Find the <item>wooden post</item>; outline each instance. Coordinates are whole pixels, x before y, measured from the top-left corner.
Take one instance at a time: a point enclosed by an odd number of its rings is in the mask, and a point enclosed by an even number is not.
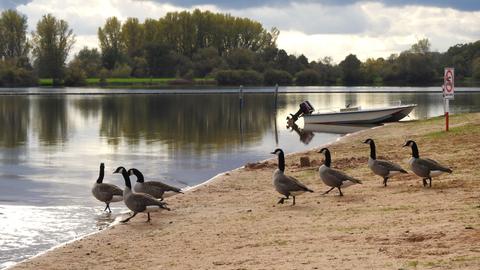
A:
[[[244,107],[243,106],[243,102],[244,104],[243,99],[243,85],[240,85],[239,92],[239,96],[240,108]]]

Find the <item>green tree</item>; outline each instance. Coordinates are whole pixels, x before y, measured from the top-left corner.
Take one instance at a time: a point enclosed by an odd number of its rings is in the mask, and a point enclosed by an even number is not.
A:
[[[278,84],[279,85],[291,85],[293,80],[293,77],[287,71],[270,69],[264,72],[264,84],[270,86]]]
[[[250,50],[242,48],[235,48],[237,49],[233,49],[226,57],[226,60],[228,64],[231,69],[250,69],[252,68],[254,64],[255,56],[254,52]]]
[[[65,76],[64,84],[67,86],[82,86],[86,85],[86,77],[87,77],[86,73],[83,69],[80,62],[78,61],[72,60],[74,61],[71,61],[66,69]]]
[[[295,77],[296,77],[295,81],[297,85],[307,86],[308,85],[312,86],[317,85],[320,83],[320,76],[318,72],[312,69],[307,69],[297,73]]]
[[[362,73],[364,77],[363,81],[366,83],[373,84],[378,84],[382,83],[383,79],[383,72],[385,69],[385,60],[382,58],[375,59],[371,58],[369,58],[363,63],[362,64],[362,68],[363,72]]]
[[[144,37],[144,29],[142,24],[140,24],[137,18],[128,18],[123,24],[121,30],[122,43],[124,44],[123,48],[124,48],[126,56],[132,59],[136,57],[140,57],[143,55]]]
[[[200,49],[193,55],[192,60],[194,65],[194,69],[195,75],[200,77],[204,77],[209,74],[215,69],[221,69],[226,67],[225,61],[221,58],[216,48],[211,47],[207,47],[209,48],[204,48]]]
[[[357,55],[349,54],[339,65],[343,72],[343,80],[345,84],[350,85],[358,84],[362,82],[361,63],[356,56]]]
[[[475,80],[480,81],[480,56],[474,59],[472,63],[472,76]]]
[[[122,41],[121,26],[121,22],[115,17],[111,17],[107,19],[105,24],[103,28],[98,28],[98,36],[100,44],[102,55],[102,63],[104,67],[110,70],[114,69],[117,64],[122,63],[123,59],[122,51],[124,46]]]
[[[96,48],[89,49],[88,47],[85,47],[79,51],[75,56],[73,61],[77,62],[77,65],[79,65],[79,68],[85,72],[86,76],[91,77],[97,77],[99,74],[100,69],[102,68],[101,55]]]
[[[419,40],[418,41],[418,42],[412,45],[410,49],[411,54],[412,53],[421,54],[428,54],[430,51],[431,45],[429,40],[427,38]]]
[[[70,30],[67,21],[56,19],[51,13],[43,16],[41,20],[37,23],[36,32],[32,33],[33,53],[36,59],[36,65],[39,71],[40,76],[45,76],[53,79],[53,83],[56,85],[60,83],[64,76],[65,66],[65,62],[70,51],[75,41],[75,37],[71,28]]]
[[[0,58],[16,58],[27,57],[29,50],[29,45],[27,39],[27,17],[18,13],[17,11],[11,10],[6,10],[1,13],[0,18]]]

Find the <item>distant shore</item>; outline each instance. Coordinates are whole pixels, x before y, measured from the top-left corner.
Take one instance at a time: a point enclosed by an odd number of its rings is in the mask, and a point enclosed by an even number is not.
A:
[[[319,195],[328,188],[319,179],[317,170],[324,157],[317,152],[319,146],[306,152],[286,156],[287,173],[298,178],[316,192],[297,197],[297,205],[291,206],[291,200],[283,205],[276,204],[279,196],[272,187],[272,173],[276,167],[276,159],[260,162],[220,175],[216,179],[185,194],[166,199],[173,211],[152,214],[152,223],[145,223],[146,218],[142,213],[125,225],[121,224],[65,245],[17,265],[12,269],[125,269],[133,267],[148,269],[410,269],[418,268],[453,269],[477,269],[480,264],[480,219],[480,171],[477,159],[480,146],[480,113],[452,115],[450,133],[443,132],[444,119],[436,118],[422,121],[400,122],[346,136],[328,146],[332,153],[332,166],[363,180],[363,184],[344,189],[345,197],[338,197],[336,190],[325,196]],[[367,138],[376,139],[378,156],[399,163],[410,172],[407,162],[410,157],[410,149],[400,147],[407,138],[417,140],[421,156],[435,159],[451,167],[454,173],[433,178],[432,188],[424,188],[419,177],[412,174],[391,178],[388,188],[383,187],[380,177],[374,176],[366,166],[369,150],[368,146],[360,143]],[[313,164],[309,167],[299,167],[300,156],[308,156]]]

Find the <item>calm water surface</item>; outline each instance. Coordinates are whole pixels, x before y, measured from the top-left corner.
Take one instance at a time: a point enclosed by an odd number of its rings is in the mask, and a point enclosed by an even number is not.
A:
[[[342,135],[328,130],[314,132],[303,130],[301,121],[297,130],[286,129],[285,116],[296,111],[300,102],[308,99],[317,109],[326,111],[343,107],[348,103],[365,107],[380,107],[399,103],[417,103],[417,107],[406,120],[426,118],[443,114],[442,95],[425,88],[391,88],[373,93],[354,93],[350,87],[344,94],[333,88],[280,88],[281,92],[292,90],[297,93],[280,93],[275,111],[273,94],[269,93],[244,93],[244,108],[240,108],[238,95],[234,93],[216,93],[213,89],[207,94],[176,93],[150,94],[146,91],[121,90],[122,95],[111,95],[112,90],[92,89],[73,91],[82,95],[53,95],[54,91],[41,89],[0,89],[0,202],[0,269],[64,242],[105,227],[121,212],[127,209],[120,203],[114,204],[112,216],[103,213],[104,204],[98,202],[91,196],[90,189],[97,177],[99,162],[107,164],[105,181],[124,187],[121,176],[110,174],[118,166],[135,167],[141,170],[148,179],[159,179],[180,186],[192,186],[203,182],[221,172],[242,166],[246,163],[273,157],[268,153],[278,146],[289,152],[305,150],[337,139]],[[451,107],[452,113],[480,111],[480,88],[457,93]],[[15,91],[20,91],[23,95],[9,95]],[[412,93],[421,89],[423,93]]]

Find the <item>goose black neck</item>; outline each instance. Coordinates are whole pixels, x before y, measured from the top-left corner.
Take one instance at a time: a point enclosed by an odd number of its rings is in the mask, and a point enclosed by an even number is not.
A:
[[[144,177],[142,173],[138,170],[137,169],[133,169],[133,173],[137,178],[137,182],[142,183],[144,182]]]
[[[284,172],[285,168],[285,162],[284,153],[282,152],[281,151],[278,155],[278,169],[283,172]]]
[[[96,182],[97,183],[102,183],[102,182],[104,178],[104,166],[100,166],[99,176]]]
[[[415,158],[419,158],[419,153],[418,148],[415,142],[413,142],[411,147],[412,149],[412,156]]]
[[[370,157],[375,160],[376,158],[376,150],[375,143],[372,141],[370,141]]]
[[[122,173],[123,179],[124,177],[125,184],[130,190],[131,188],[131,184],[129,176],[126,170],[123,170]]]
[[[329,150],[327,150],[329,149],[325,150],[324,154],[325,156],[325,160],[324,164],[325,166],[330,167],[331,163],[331,156]]]

